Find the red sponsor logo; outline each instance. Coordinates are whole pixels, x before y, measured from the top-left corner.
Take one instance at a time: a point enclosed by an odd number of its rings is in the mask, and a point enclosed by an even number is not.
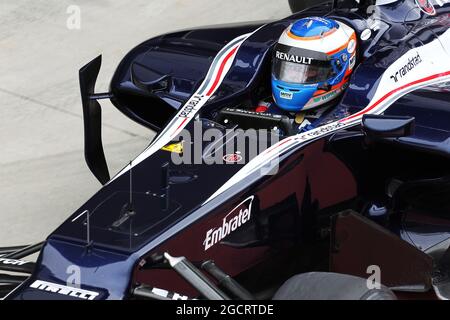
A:
[[[435,15],[436,13],[436,11],[433,4],[428,0],[415,0],[416,4],[417,4],[421,11],[428,15]]]
[[[235,152],[237,153],[229,154],[225,155],[223,158],[224,161],[228,163],[236,163],[241,161],[242,159],[242,155],[241,157],[240,152]]]

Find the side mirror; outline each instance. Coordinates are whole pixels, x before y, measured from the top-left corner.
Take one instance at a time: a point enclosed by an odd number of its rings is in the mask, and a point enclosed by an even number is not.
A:
[[[141,65],[137,63],[133,63],[131,69],[131,79],[134,85],[139,88],[149,93],[154,93],[162,91],[169,91],[172,84],[172,79],[170,75],[164,75],[158,74]]]
[[[95,85],[100,69],[102,59],[100,55],[79,70],[79,80],[82,102],[84,126],[84,136],[85,160],[90,170],[103,186],[105,184],[110,180],[109,172],[103,148],[101,132],[102,125],[101,114],[101,107],[97,99],[109,98],[109,93],[105,94],[94,94]]]
[[[363,115],[362,122],[362,129],[365,134],[369,139],[390,138],[397,138],[401,137],[408,136],[414,133],[414,128],[415,118],[408,116],[397,116],[375,115],[367,115]]]

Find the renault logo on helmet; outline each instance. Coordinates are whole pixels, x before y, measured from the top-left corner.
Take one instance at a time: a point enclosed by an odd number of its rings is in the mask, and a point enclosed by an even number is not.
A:
[[[282,60],[290,62],[293,62],[301,64],[305,64],[310,65],[312,61],[312,58],[300,56],[293,55],[285,53],[278,51],[276,51],[276,58]]]

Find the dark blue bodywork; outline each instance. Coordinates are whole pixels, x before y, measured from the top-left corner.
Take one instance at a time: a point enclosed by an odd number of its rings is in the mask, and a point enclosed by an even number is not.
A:
[[[447,176],[450,151],[450,113],[449,92],[427,88],[415,91],[399,99],[384,114],[413,116],[416,120],[415,133],[411,136],[386,140],[381,144],[388,152],[372,158],[363,144],[364,138],[358,127],[349,128],[284,153],[281,157],[279,174],[272,176],[249,175],[242,182],[205,204],[207,199],[241,169],[243,165],[181,165],[174,168],[174,175],[195,177],[189,183],[171,185],[168,204],[161,200],[164,163],[170,162],[170,152],[160,150],[134,167],[132,171],[134,198],[137,212],[146,212],[137,217],[134,224],[116,228],[110,228],[120,218],[129,194],[130,172],[116,177],[102,188],[49,236],[41,252],[33,275],[7,298],[14,299],[59,299],[60,295],[30,288],[30,284],[36,279],[62,284],[67,283],[69,266],[79,266],[81,271],[81,288],[98,292],[98,299],[127,299],[135,282],[158,286],[189,294],[196,294],[171,271],[164,270],[159,273],[139,268],[152,253],[167,251],[174,255],[183,255],[194,261],[213,259],[231,275],[238,276],[264,261],[272,259],[277,252],[314,239],[312,232],[319,222],[318,217],[324,212],[328,213],[357,199],[377,198],[383,193],[385,180],[396,175],[403,177],[411,173],[415,179]],[[119,65],[111,81],[111,101],[124,114],[139,123],[160,133],[167,123],[200,86],[214,58],[225,45],[238,36],[255,31],[240,47],[232,66],[212,99],[202,108],[201,118],[213,119],[219,109],[225,106],[253,105],[270,94],[270,72],[271,50],[283,30],[296,19],[308,16],[325,16],[343,21],[354,28],[358,36],[369,27],[365,10],[331,9],[329,4],[324,4],[275,22],[212,27],[174,32],[148,40],[130,51]],[[369,41],[360,41],[357,67],[352,76],[349,87],[330,118],[361,111],[373,97],[373,89],[388,66],[410,48],[432,41],[448,29],[450,20],[427,16],[417,10],[413,11],[414,1],[404,1],[380,7],[382,24]],[[255,195],[256,221],[224,243],[204,252],[201,241],[206,230],[249,195]],[[424,168],[413,174],[412,163],[404,165],[401,154],[419,158],[425,154],[431,168]],[[389,226],[392,231],[404,236],[409,230],[399,221]],[[439,229],[436,242],[450,237],[448,228],[443,231]],[[438,17],[449,16],[450,9],[448,5],[438,9]],[[85,209],[90,212],[90,243],[88,237]],[[194,132],[191,122],[186,129]],[[434,229],[428,227],[427,232],[433,235]],[[378,174],[371,169],[376,166]]]

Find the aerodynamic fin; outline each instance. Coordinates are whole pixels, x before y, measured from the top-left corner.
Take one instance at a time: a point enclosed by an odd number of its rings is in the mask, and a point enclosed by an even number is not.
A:
[[[110,176],[103,149],[101,133],[101,107],[97,99],[111,98],[109,93],[101,94],[94,94],[95,85],[101,65],[102,56],[100,55],[94,59],[79,70],[79,78],[83,112],[84,124],[85,159],[89,168],[96,178],[104,185],[110,180]]]

